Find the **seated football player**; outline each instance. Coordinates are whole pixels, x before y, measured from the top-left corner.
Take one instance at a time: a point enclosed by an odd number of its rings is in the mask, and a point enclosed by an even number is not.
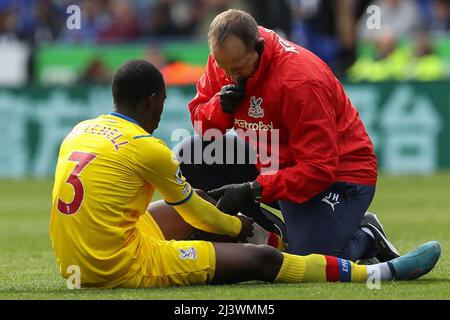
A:
[[[304,256],[283,253],[271,246],[249,244],[180,239],[181,233],[175,230],[174,212],[191,226],[204,232],[233,238],[237,241],[244,241],[252,235],[253,221],[243,215],[234,216],[225,214],[196,193],[182,175],[177,160],[163,142],[152,136],[159,123],[166,94],[163,76],[153,65],[143,60],[131,60],[122,65],[113,76],[112,89],[115,112],[78,123],[64,140],[60,148],[54,182],[50,228],[51,241],[63,277],[69,277],[68,269],[74,265],[79,266],[81,287],[123,287],[132,288],[234,283],[252,280],[280,283],[316,282],[331,281],[351,282],[366,281],[370,276],[377,275],[380,280],[411,280],[427,274],[439,260],[441,246],[435,241],[424,244],[408,254],[383,263],[365,266],[335,257],[315,254]],[[150,205],[153,216],[147,210],[156,189],[165,201]],[[160,218],[166,214],[173,220]]]

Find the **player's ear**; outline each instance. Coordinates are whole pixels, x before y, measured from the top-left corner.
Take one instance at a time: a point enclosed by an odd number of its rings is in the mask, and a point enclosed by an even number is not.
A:
[[[144,101],[146,103],[142,106],[145,108],[145,113],[146,113],[151,115],[154,111],[155,100],[155,95],[154,93],[146,97]]]
[[[260,38],[256,41],[255,46],[255,50],[259,53],[257,54],[261,54],[263,51],[265,46],[265,42],[264,38]]]
[[[156,93],[154,93],[150,95],[147,98],[147,103],[148,107],[152,108],[150,107],[155,103],[156,99]]]

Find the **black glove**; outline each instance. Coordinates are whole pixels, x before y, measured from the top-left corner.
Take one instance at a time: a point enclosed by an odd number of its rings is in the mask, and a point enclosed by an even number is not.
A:
[[[235,84],[227,85],[223,86],[220,92],[220,100],[222,111],[226,113],[233,113],[238,104],[244,99],[246,95],[245,88],[245,84],[241,83],[239,84]]]
[[[226,185],[218,189],[212,190],[207,193],[212,197],[218,199],[217,208],[221,211],[231,215],[235,215],[240,212],[245,214],[247,210],[255,201],[255,197],[258,193],[261,186],[255,181],[253,182],[248,182],[240,184],[234,184]]]
[[[236,215],[240,212],[246,216],[252,218],[253,220],[267,231],[274,232],[286,239],[286,229],[283,221],[267,210],[260,207],[260,203],[254,200],[261,199],[262,190],[262,186],[256,181],[239,184],[234,184],[226,185],[220,188],[206,192],[217,201],[216,207],[223,212],[232,215]]]

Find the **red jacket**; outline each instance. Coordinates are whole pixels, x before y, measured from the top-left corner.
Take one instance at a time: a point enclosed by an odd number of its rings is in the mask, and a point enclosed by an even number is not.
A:
[[[272,167],[279,165],[279,170],[264,173],[264,165],[261,160],[261,154],[267,151],[250,137],[249,142],[257,147],[259,156],[258,167],[261,173],[256,179],[263,186],[262,202],[271,202],[277,200],[288,200],[300,203],[307,201],[337,181],[342,181],[375,186],[377,177],[377,162],[372,143],[357,112],[344,91],[342,86],[325,63],[309,51],[281,38],[273,31],[260,27],[260,36],[266,40],[258,68],[246,84],[246,97],[236,109],[234,114],[224,113],[221,109],[219,95],[220,87],[234,82],[216,64],[211,54],[205,71],[197,85],[197,94],[189,104],[191,118],[198,133],[203,134],[207,129],[216,128],[223,132],[234,127],[242,137],[247,130],[272,134],[276,128],[279,134],[279,151],[271,138],[266,149],[277,154],[279,163],[272,162]]]

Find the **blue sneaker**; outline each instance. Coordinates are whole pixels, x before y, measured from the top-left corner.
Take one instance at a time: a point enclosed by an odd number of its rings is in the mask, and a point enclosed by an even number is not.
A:
[[[420,277],[431,271],[439,259],[441,251],[441,247],[438,241],[431,241],[420,246],[414,250],[404,255],[387,262],[395,280],[412,280]]]

